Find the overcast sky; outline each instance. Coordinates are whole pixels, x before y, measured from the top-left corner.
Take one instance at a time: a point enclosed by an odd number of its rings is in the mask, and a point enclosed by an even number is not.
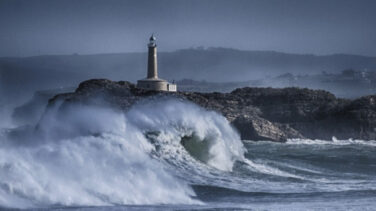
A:
[[[46,54],[70,54],[75,53],[84,54],[146,51],[146,42],[152,32],[156,33],[158,46],[160,51],[172,51],[178,49],[202,46],[207,47],[228,47],[246,50],[271,50],[296,53],[323,54],[343,53],[376,56],[376,0],[233,0],[196,0],[192,1],[164,0],[136,0],[132,1],[116,0],[0,0],[0,56],[28,56]]]

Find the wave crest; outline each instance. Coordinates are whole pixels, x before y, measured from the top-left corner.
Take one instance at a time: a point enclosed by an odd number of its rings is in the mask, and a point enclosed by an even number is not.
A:
[[[117,112],[110,109],[79,105],[74,105],[67,107],[57,104],[47,112],[38,126],[38,132],[29,137],[27,144],[3,144],[12,140],[0,140],[0,206],[7,207],[38,207],[58,205],[100,205],[123,204],[196,204],[200,202],[192,198],[195,194],[187,182],[177,177],[169,163],[187,165],[187,159],[222,170],[231,171],[235,161],[244,159],[244,148],[238,134],[234,131],[225,118],[213,112],[206,111],[192,104],[175,100],[167,100],[161,101],[149,100],[136,105],[126,113]],[[196,138],[184,141],[188,143],[202,143],[207,147],[201,148],[199,152],[181,144],[183,138],[190,136]]]

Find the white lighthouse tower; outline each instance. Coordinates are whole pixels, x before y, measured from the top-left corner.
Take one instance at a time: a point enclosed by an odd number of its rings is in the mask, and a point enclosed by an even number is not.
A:
[[[148,61],[147,74],[147,78],[140,80],[137,81],[137,87],[140,88],[149,90],[166,91],[176,92],[177,88],[176,84],[169,83],[165,80],[158,78],[157,56],[157,50],[156,39],[154,35],[152,35],[149,40],[148,47]]]

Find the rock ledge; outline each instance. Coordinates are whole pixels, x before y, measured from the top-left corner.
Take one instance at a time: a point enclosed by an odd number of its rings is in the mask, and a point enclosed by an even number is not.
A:
[[[125,111],[142,98],[153,96],[155,97],[170,96],[189,100],[209,110],[213,110],[224,115],[240,133],[243,140],[266,140],[283,142],[290,138],[302,138],[332,140],[333,135],[339,139],[355,139],[372,140],[376,139],[376,95],[368,96],[353,100],[341,99],[326,91],[295,88],[276,89],[272,88],[241,88],[228,93],[201,93],[179,92],[173,93],[167,92],[147,91],[136,88],[134,84],[124,81],[116,82],[104,79],[92,79],[81,83],[74,93],[59,94],[50,99],[48,108],[57,101],[62,100],[62,106],[66,106],[72,103],[97,104],[106,104]],[[100,98],[105,100],[97,100]]]

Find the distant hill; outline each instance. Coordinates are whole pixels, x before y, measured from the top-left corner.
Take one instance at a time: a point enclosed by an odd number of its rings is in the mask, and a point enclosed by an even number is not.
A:
[[[284,73],[303,74],[312,74],[324,72],[336,73],[348,68],[357,69],[371,69],[376,70],[376,57],[371,57],[341,54],[321,56],[310,55],[290,54],[271,51],[244,51],[232,49],[220,48],[211,48],[207,49],[189,49],[160,54],[160,66],[164,69],[162,74],[166,73],[166,76],[177,78],[190,78],[196,80],[204,80],[216,82],[241,81],[250,80],[267,76],[276,76]]]
[[[297,87],[313,89],[319,89],[328,91],[332,93],[337,97],[354,99],[363,96],[376,94],[376,71],[371,71],[347,69],[337,73],[330,73],[324,72],[316,74],[304,75],[299,75],[288,73],[282,74],[276,77],[266,77],[262,79],[258,79],[246,81],[232,82],[219,82],[197,81],[190,79],[185,79],[177,81],[180,91],[199,92],[230,92],[238,88],[249,87],[271,87],[276,88],[293,87]]]
[[[332,55],[322,56],[291,54],[269,51],[246,51],[223,48],[214,48],[204,49],[199,48],[179,50],[172,52],[158,52],[160,77],[172,80],[180,80],[185,78],[215,82],[246,81],[269,76],[276,76],[288,72],[294,74],[313,74],[323,72],[338,72],[348,68],[376,70],[376,57],[371,57],[352,55]],[[90,78],[108,78],[114,80],[128,80],[134,82],[138,79],[145,77],[147,57],[146,53],[121,53],[117,54],[75,55],[55,55],[20,58],[0,58],[0,95],[10,97],[26,95],[30,95],[36,90],[72,86],[77,85],[80,81]]]

